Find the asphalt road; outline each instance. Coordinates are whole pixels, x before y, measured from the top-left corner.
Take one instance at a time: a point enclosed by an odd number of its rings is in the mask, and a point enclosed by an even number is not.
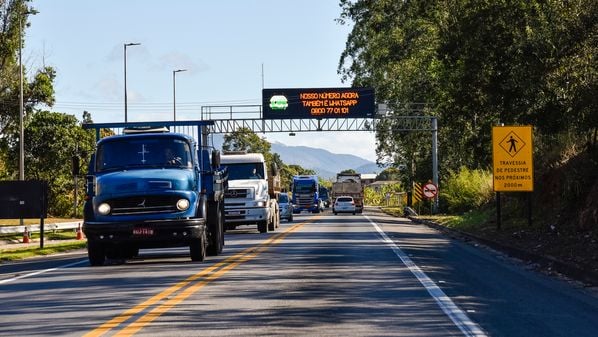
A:
[[[500,254],[471,244],[452,240],[429,228],[369,210],[362,215],[303,214],[273,233],[259,234],[253,227],[227,232],[224,254],[201,263],[190,262],[187,249],[142,250],[140,257],[123,263],[116,261],[105,267],[90,267],[84,251],[0,266],[0,336],[275,336],[598,336],[598,297],[576,284],[538,273]]]

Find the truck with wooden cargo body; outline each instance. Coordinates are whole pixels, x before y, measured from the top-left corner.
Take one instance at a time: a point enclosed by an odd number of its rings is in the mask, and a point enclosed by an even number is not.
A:
[[[336,177],[336,181],[332,185],[330,193],[333,205],[337,197],[344,196],[351,196],[355,202],[356,212],[361,213],[363,210],[364,193],[364,189],[361,180],[360,174],[343,173],[339,173]]]
[[[225,179],[219,167],[220,153],[208,144],[208,127],[211,121],[194,121],[190,122],[152,122],[84,124],[83,128],[95,130],[97,141],[95,152],[91,156],[88,169],[84,210],[83,231],[87,237],[88,258],[92,266],[103,265],[106,259],[126,259],[136,256],[141,248],[159,248],[177,246],[188,246],[192,261],[203,261],[206,255],[218,255],[224,247],[224,229],[223,225]],[[186,127],[192,134],[170,132],[168,127]],[[122,134],[116,134],[102,138],[107,130],[122,130]]]

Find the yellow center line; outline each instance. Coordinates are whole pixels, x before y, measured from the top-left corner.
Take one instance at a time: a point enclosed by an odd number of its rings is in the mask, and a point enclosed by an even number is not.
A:
[[[152,310],[129,325],[116,334],[118,336],[131,336],[137,332],[167,311],[187,298],[207,284],[223,275],[240,264],[254,258],[270,246],[279,243],[288,235],[307,223],[312,222],[315,218],[309,220],[311,221],[296,224],[284,232],[274,236],[254,247],[248,248],[214,265],[199,272],[153,296],[147,300],[129,309],[93,330],[83,336],[86,337],[95,337],[100,336],[117,327],[128,320],[133,316],[152,306],[195,281],[203,277],[201,281],[185,289],[180,293]]]

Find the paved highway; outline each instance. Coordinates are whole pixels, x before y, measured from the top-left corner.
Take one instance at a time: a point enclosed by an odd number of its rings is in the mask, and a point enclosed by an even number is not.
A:
[[[186,249],[141,250],[140,257],[122,264],[116,261],[105,267],[90,267],[84,251],[0,266],[0,336],[267,336],[271,335],[292,336],[598,336],[598,297],[576,285],[528,270],[524,265],[491,251],[447,238],[435,231],[404,219],[391,218],[372,209],[361,215],[303,214],[274,233],[260,234],[251,228],[226,232],[226,249],[221,256],[208,258],[203,264],[190,262]]]

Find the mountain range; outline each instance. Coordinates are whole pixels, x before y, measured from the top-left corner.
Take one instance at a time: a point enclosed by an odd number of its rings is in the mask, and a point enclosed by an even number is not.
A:
[[[276,142],[271,144],[271,153],[278,153],[283,162],[288,165],[295,164],[307,169],[313,169],[322,179],[334,179],[337,173],[348,169],[352,169],[359,173],[377,173],[382,172],[383,168],[378,167],[375,162],[370,161],[354,155],[346,154],[336,154],[324,149],[302,146],[290,146]],[[213,140],[215,148],[222,149],[222,137],[215,136]]]
[[[383,170],[378,167],[375,163],[357,156],[348,154],[336,154],[323,149],[304,146],[290,146],[279,143],[272,143],[271,152],[279,154],[283,162],[287,164],[296,164],[308,169],[313,169],[318,175],[324,179],[328,179],[335,178],[337,173],[349,169],[353,169],[359,173],[378,173]]]

